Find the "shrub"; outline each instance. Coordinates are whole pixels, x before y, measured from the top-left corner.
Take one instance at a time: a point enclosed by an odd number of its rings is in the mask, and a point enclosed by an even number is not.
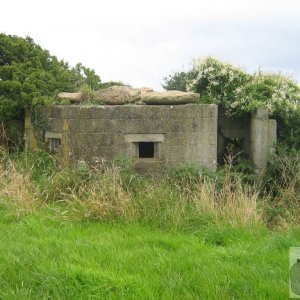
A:
[[[203,59],[194,59],[192,68],[187,75],[187,90],[200,93],[201,97],[201,102],[217,104],[225,108],[227,112],[240,90],[246,83],[250,81],[251,77],[243,70],[230,64],[222,62],[210,57]]]
[[[278,126],[278,137],[280,142],[291,148],[300,148],[300,86],[291,78],[278,73],[268,73],[258,72],[252,75],[242,69],[228,63],[225,63],[211,57],[194,60],[192,67],[189,71],[181,73],[175,73],[164,78],[165,83],[163,86],[167,89],[172,89],[176,88],[200,93],[200,102],[205,103],[214,103],[224,108],[227,115],[233,116],[241,116],[246,113],[251,112],[262,106],[268,107],[271,116],[277,120]],[[181,87],[182,83],[186,85],[186,88]]]

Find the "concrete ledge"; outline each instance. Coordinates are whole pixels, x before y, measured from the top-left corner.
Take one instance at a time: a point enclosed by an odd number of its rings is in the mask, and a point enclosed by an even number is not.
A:
[[[129,143],[136,142],[164,142],[164,134],[125,134],[125,142]]]
[[[62,135],[61,133],[53,132],[46,132],[45,134],[45,138],[46,140],[50,138],[61,139],[62,139]]]

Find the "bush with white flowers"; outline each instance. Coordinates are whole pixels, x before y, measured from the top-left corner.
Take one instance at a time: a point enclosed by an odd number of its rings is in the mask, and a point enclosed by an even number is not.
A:
[[[277,120],[279,141],[287,146],[300,149],[300,86],[291,78],[278,73],[272,73],[258,72],[254,74],[249,74],[244,70],[231,64],[223,62],[211,57],[201,59],[195,59],[190,70],[184,74],[180,73],[175,73],[176,77],[170,75],[164,78],[165,83],[164,87],[173,87],[170,89],[176,89],[176,83],[180,84],[180,90],[185,90],[200,93],[200,103],[214,103],[224,108],[227,115],[235,117],[251,112],[262,106],[268,107],[270,115]],[[184,81],[187,83],[185,89],[181,86]]]
[[[187,90],[192,91],[199,92],[202,98],[201,102],[206,102],[215,103],[224,107],[226,111],[229,115],[240,115],[245,112],[250,112],[261,106],[267,106],[271,115],[282,109],[289,112],[299,109],[300,101],[300,88],[298,84],[290,78],[279,74],[266,73],[258,72],[253,75],[246,73],[246,71],[230,64],[222,62],[209,56],[208,58],[194,60],[192,68],[187,75]]]
[[[250,76],[243,70],[230,64],[224,63],[213,58],[209,57],[204,59],[194,59],[192,68],[187,75],[187,90],[200,93],[201,97],[201,102],[214,103],[224,107],[228,111],[232,104],[237,105],[237,95],[241,92],[241,88],[248,82],[250,81]]]

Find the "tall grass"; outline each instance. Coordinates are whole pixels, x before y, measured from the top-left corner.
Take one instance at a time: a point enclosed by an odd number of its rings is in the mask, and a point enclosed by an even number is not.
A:
[[[13,206],[18,216],[29,213],[41,207],[48,206],[55,209],[63,220],[101,220],[107,222],[121,221],[126,222],[142,222],[162,228],[184,228],[192,229],[203,223],[229,224],[247,226],[263,223],[272,226],[285,225],[299,223],[300,202],[299,197],[299,177],[287,176],[283,179],[284,183],[279,188],[276,184],[276,192],[271,190],[275,183],[271,184],[271,169],[267,170],[264,180],[257,184],[245,184],[242,175],[238,175],[229,168],[214,174],[203,170],[189,169],[176,170],[159,178],[144,177],[134,172],[116,165],[104,163],[92,168],[82,163],[69,169],[61,166],[48,154],[42,152],[38,154],[23,154],[13,157],[2,152],[0,162],[0,200],[2,204]],[[282,166],[287,165],[282,160]]]
[[[221,189],[217,189],[215,184],[209,181],[197,187],[196,192],[192,194],[192,198],[199,213],[208,214],[216,223],[227,223],[243,225],[256,224],[262,222],[262,213],[258,206],[258,193],[255,188],[245,187],[242,186],[241,182],[233,183],[230,179],[229,181],[225,181]]]
[[[43,204],[36,196],[34,187],[30,179],[30,176],[28,172],[21,172],[17,170],[16,166],[13,161],[9,160],[4,165],[2,161],[0,164],[0,203],[8,205],[13,207],[18,215],[30,213]]]
[[[261,188],[261,192],[263,196],[268,199],[268,206],[266,207],[265,214],[267,223],[273,225],[279,224],[282,226],[289,226],[289,224],[300,224],[300,154],[299,150],[293,150],[279,149],[278,153],[270,158],[268,167],[262,175],[260,180]]]

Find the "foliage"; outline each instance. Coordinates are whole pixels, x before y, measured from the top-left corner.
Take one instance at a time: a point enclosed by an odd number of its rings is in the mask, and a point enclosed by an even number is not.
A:
[[[264,173],[261,175],[260,184],[260,189],[263,197],[267,198],[266,213],[266,222],[271,225],[281,223],[285,224],[294,223],[299,219],[300,207],[300,151],[288,149],[285,147],[279,146],[276,153],[273,154],[269,159],[269,161]]]
[[[78,77],[78,82],[76,82],[76,85],[77,89],[81,87],[82,86],[87,86],[91,89],[93,90],[97,90],[101,88],[101,82],[100,78],[95,72],[93,69],[90,69],[84,66],[80,63],[79,63],[71,70],[74,71],[75,71],[75,73]]]
[[[290,226],[290,224],[300,224],[299,185],[299,157],[274,159],[275,166],[270,166],[264,177],[265,181],[259,185],[258,176],[253,174],[252,166],[242,160],[236,165],[229,164],[215,173],[190,165],[180,167],[158,177],[143,177],[133,170],[130,161],[119,160],[117,164],[104,162],[92,168],[81,161],[78,165],[68,168],[59,165],[59,161],[45,152],[10,154],[2,151],[0,157],[0,199],[8,199],[6,203],[15,207],[18,215],[31,212],[34,207],[54,203],[64,203],[66,209],[63,217],[67,220],[90,220],[138,222],[161,228],[186,229],[203,224],[226,224],[247,226],[253,224],[262,224],[264,220],[266,226]]]
[[[268,107],[270,115],[276,119],[278,123],[278,133],[279,141],[292,148],[300,148],[300,86],[291,78],[279,74],[258,72],[252,75],[242,69],[228,63],[223,62],[211,57],[194,60],[192,67],[187,73],[176,73],[164,78],[165,83],[163,86],[167,89],[178,89],[197,92],[201,94],[200,101],[206,103],[214,103],[219,105],[224,108],[227,115],[234,116],[242,116],[246,113],[252,112],[259,107],[264,106]],[[185,81],[185,88],[182,87],[183,78]]]
[[[128,84],[126,84],[121,81],[106,81],[108,82],[104,82],[100,84],[100,88],[103,89],[113,86],[126,86],[130,87],[130,85]]]
[[[163,78],[164,83],[162,85],[163,88],[167,90],[176,90],[186,92],[187,90],[187,73],[182,71],[183,72],[176,72],[173,74]]]
[[[300,151],[294,150],[290,150],[285,147],[279,145],[276,152],[269,157],[268,163],[266,168],[261,179],[263,189],[272,194],[272,196],[276,196],[280,195],[281,191],[285,189],[293,187],[296,193],[300,195]]]
[[[81,95],[83,101],[88,102],[94,99],[94,91],[90,86],[86,85],[82,85],[80,89],[79,88],[79,92],[81,92],[82,96]]]
[[[30,37],[22,38],[15,36],[0,34],[0,121],[12,119],[21,118],[23,114],[23,109],[28,106],[53,102],[57,93],[62,91],[71,92],[77,91],[79,87],[85,84],[96,90],[100,88],[100,78],[95,72],[79,63],[73,69],[67,63],[62,60],[58,60],[55,56],[50,55],[48,51],[43,49],[33,41]]]
[[[205,59],[194,60],[192,69],[188,73],[187,90],[199,92],[204,102],[209,103],[215,103],[228,109],[240,87],[250,80],[250,76],[241,69],[230,64],[224,63],[213,58],[209,57]]]

